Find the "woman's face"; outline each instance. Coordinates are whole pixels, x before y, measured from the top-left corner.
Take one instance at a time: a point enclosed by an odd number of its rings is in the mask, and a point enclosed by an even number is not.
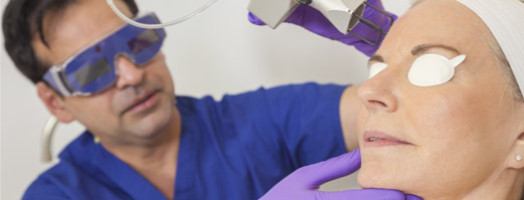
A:
[[[371,59],[370,63],[383,62],[389,66],[364,83],[359,90],[359,97],[364,104],[359,115],[359,140],[362,156],[362,166],[359,176],[359,184],[365,188],[391,188],[426,197],[437,197],[442,194],[464,195],[504,169],[509,157],[514,158],[511,149],[522,131],[523,107],[521,102],[514,98],[510,78],[503,64],[496,57],[489,40],[491,36],[486,25],[471,10],[454,0],[426,0],[417,5],[397,21],[375,56]],[[455,76],[448,82],[440,85],[425,87],[414,86],[407,78],[409,69],[416,58],[428,53],[441,55],[450,59],[462,54],[468,56],[455,70]]]

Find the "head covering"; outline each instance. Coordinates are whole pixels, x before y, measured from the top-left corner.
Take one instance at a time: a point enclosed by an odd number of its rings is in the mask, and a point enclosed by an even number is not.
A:
[[[476,13],[487,25],[491,31],[500,46],[508,61],[519,86],[521,93],[524,94],[524,0],[456,0],[466,6]]]

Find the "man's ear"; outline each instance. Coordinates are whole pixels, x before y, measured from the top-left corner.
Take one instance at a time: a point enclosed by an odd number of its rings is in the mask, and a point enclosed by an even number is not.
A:
[[[74,116],[65,109],[64,100],[63,98],[59,96],[56,92],[43,82],[38,82],[36,85],[38,95],[47,108],[60,122],[67,123],[71,122],[75,120]]]

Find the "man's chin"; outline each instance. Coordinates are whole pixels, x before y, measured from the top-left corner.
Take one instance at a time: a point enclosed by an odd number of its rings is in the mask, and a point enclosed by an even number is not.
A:
[[[168,130],[169,124],[173,122],[173,112],[168,109],[163,109],[159,108],[155,113],[151,113],[145,116],[141,119],[136,119],[129,123],[129,132],[134,136],[145,140],[149,139],[153,139],[166,133],[167,132],[174,132]]]

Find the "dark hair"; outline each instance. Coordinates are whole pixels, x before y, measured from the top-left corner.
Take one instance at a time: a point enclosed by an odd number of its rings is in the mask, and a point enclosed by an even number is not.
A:
[[[2,25],[5,41],[4,45],[7,52],[20,72],[28,78],[34,83],[40,82],[48,67],[49,63],[44,63],[37,58],[32,44],[35,34],[38,34],[42,42],[47,46],[43,29],[43,20],[48,11],[58,11],[63,10],[79,0],[11,0],[7,5],[4,11]],[[123,0],[134,16],[138,13],[138,8],[134,0]]]

